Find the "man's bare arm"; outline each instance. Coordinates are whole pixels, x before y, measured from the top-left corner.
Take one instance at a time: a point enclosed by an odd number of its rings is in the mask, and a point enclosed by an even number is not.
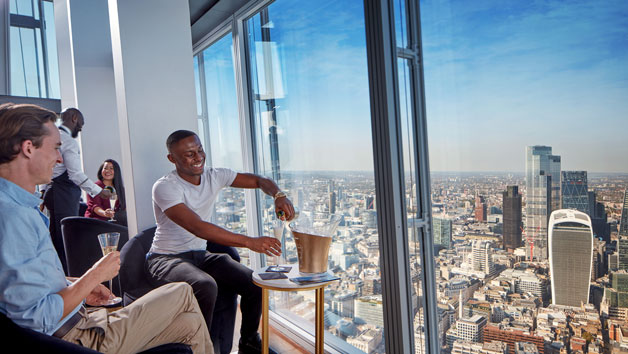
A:
[[[243,247],[248,248],[256,252],[274,256],[280,255],[281,251],[281,245],[279,241],[272,237],[251,237],[231,232],[214,224],[204,221],[192,210],[182,203],[180,203],[164,211],[167,217],[177,224],[196,236],[215,243],[227,246]]]
[[[266,194],[273,197],[280,191],[280,189],[273,180],[258,175],[247,173],[238,173],[230,187],[253,189],[251,188],[259,188]],[[275,208],[277,212],[282,211],[284,212],[286,220],[291,220],[294,216],[295,213],[294,208],[290,200],[286,197],[283,197],[275,199]]]
[[[266,194],[270,196],[274,196],[280,189],[273,180],[257,175],[249,173],[238,173],[231,186],[238,188],[248,188],[246,189],[259,188]]]

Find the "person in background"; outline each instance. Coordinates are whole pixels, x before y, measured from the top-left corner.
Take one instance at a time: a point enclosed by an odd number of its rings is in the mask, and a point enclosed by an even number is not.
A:
[[[97,173],[98,179],[95,184],[104,189],[106,186],[113,187],[116,193],[117,197],[115,201],[115,206],[112,210],[110,200],[103,198],[99,195],[93,196],[87,195],[87,208],[84,215],[85,217],[94,218],[101,220],[109,220],[113,219],[120,224],[126,226],[126,214],[125,191],[119,164],[114,159],[106,159],[99,168]]]
[[[75,108],[67,108],[61,115],[62,124],[58,128],[62,143],[60,150],[63,161],[55,165],[52,177],[52,181],[46,188],[44,199],[44,204],[50,215],[50,234],[55,248],[61,260],[64,270],[67,274],[67,268],[61,230],[61,220],[66,217],[79,215],[79,210],[81,190],[92,196],[98,195],[106,200],[111,196],[110,192],[97,185],[86,176],[82,170],[80,154],[80,147],[77,138],[84,125],[84,118],[81,112]]]
[[[110,313],[104,308],[87,308],[83,305],[100,306],[114,296],[102,283],[114,277],[120,269],[120,252],[114,251],[103,257],[79,278],[66,278],[58,255],[53,247],[48,228],[49,219],[38,209],[41,200],[36,190],[36,185],[50,182],[54,165],[63,161],[60,152],[62,144],[59,131],[55,126],[56,114],[37,105],[7,103],[0,106],[0,312],[19,326],[105,353],[136,353],[167,343],[181,343],[189,345],[195,353],[213,353],[213,346],[203,317],[191,287],[184,283],[172,283],[154,290],[124,308]],[[29,352],[29,341],[18,344],[23,351]]]

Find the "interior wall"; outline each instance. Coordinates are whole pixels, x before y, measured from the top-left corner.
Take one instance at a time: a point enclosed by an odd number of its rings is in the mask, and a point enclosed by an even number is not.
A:
[[[85,124],[80,136],[83,169],[92,180],[96,181],[98,167],[106,158],[112,158],[121,163],[120,139],[116,107],[112,52],[107,3],[99,0],[55,0],[55,20],[58,45],[62,110],[71,107],[77,108],[84,114]],[[123,170],[128,166],[122,165]]]
[[[127,187],[132,192],[127,194],[127,201],[130,235],[155,224],[152,206],[152,185],[159,178],[173,169],[173,165],[167,160],[165,142],[168,135],[178,129],[197,131],[196,105],[189,7],[187,0],[109,0],[109,9],[113,54],[113,63],[118,116],[119,120],[123,163],[133,168],[125,168],[123,173]]]

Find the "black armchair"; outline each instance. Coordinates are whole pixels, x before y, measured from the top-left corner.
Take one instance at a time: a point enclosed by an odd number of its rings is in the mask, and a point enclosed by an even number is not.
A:
[[[153,284],[145,266],[146,255],[149,251],[157,227],[152,227],[141,232],[127,242],[121,250],[121,266],[119,275],[122,291],[123,302],[126,306],[161,284]],[[219,294],[215,305],[214,316],[212,321],[211,336],[215,346],[221,346],[220,352],[229,353],[231,348],[237,308],[237,297],[223,297]],[[235,260],[239,262],[240,258],[235,248],[208,243],[208,251],[218,253],[227,253]]]
[[[56,337],[48,335],[17,325],[3,314],[0,314],[0,337],[7,346],[11,348],[10,344],[17,345],[17,350],[14,346],[14,351],[21,352],[41,353],[62,354],[97,354],[100,352],[68,342]],[[178,343],[164,344],[139,353],[141,354],[191,354],[192,350],[189,346]]]
[[[14,351],[19,352],[44,353],[56,353],[60,354],[69,353],[82,353],[80,354],[98,353],[98,352],[63,340],[55,337],[51,336],[26,328],[24,328],[16,324],[10,319],[3,314],[0,314],[0,337],[7,347],[14,346]]]
[[[121,265],[119,275],[122,291],[122,295],[124,306],[128,305],[137,299],[155,288],[151,282],[145,266],[146,255],[150,250],[156,227],[152,227],[141,232],[127,242],[121,250]]]
[[[67,217],[61,220],[61,226],[68,271],[68,276],[75,277],[80,277],[88,270],[103,256],[97,236],[99,234],[107,232],[119,232],[120,236],[118,250],[122,248],[128,240],[128,230],[126,227],[93,218],[77,217]],[[113,281],[114,285],[113,292],[117,295],[121,294],[117,281]]]

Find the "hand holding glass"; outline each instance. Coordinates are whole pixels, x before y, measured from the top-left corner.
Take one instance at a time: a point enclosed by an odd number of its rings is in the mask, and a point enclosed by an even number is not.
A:
[[[117,250],[118,243],[119,241],[120,233],[116,232],[109,233],[98,234],[98,239],[102,251],[104,256],[112,252]],[[109,301],[103,305],[110,306],[119,304],[123,300],[119,297],[115,297],[115,298],[108,300]],[[109,280],[109,288],[112,292],[112,280]]]
[[[111,192],[111,196],[109,200],[111,208],[114,212],[114,215],[115,215],[115,207],[117,199],[117,194],[115,188],[111,186],[107,186],[104,188],[108,190]],[[112,216],[109,221],[115,221],[114,217]]]
[[[282,249],[284,240],[282,238],[284,230],[284,222],[281,220],[273,220],[272,223],[272,228],[274,237],[278,239],[282,244]],[[273,257],[274,259],[275,264],[278,265],[282,263],[285,263],[284,259],[284,255],[282,251],[281,256],[277,256]]]

